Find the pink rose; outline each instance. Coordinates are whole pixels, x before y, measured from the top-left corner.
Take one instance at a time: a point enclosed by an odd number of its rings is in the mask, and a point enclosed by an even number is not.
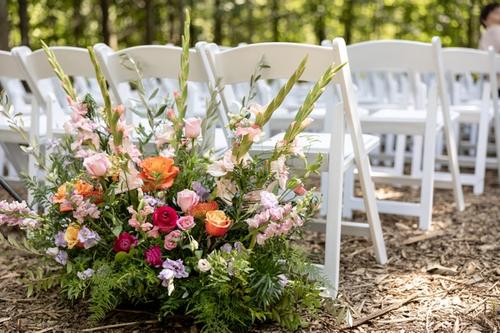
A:
[[[186,213],[187,212],[194,206],[199,203],[199,198],[196,192],[186,189],[177,193],[177,204],[181,209],[182,211]]]
[[[183,216],[178,219],[177,224],[178,228],[185,231],[192,229],[195,225],[194,218],[193,216]]]
[[[170,232],[176,228],[176,223],[178,219],[178,215],[175,209],[171,207],[167,206],[163,206],[156,208],[154,212],[152,217],[153,225],[157,227],[160,232],[166,233]]]
[[[172,250],[176,248],[177,247],[177,243],[180,239],[181,235],[181,233],[179,230],[175,230],[171,232],[166,236],[165,235],[164,244],[164,248],[168,250]]]
[[[201,130],[201,126],[202,120],[199,118],[187,118],[189,119],[185,119],[184,124],[185,122],[185,126],[184,128],[186,137],[191,138],[197,138],[200,134]]]
[[[97,177],[101,177],[105,175],[110,167],[112,166],[111,162],[108,157],[106,153],[97,153],[85,158],[83,162],[83,166],[85,167],[87,172],[92,176]]]
[[[159,267],[162,265],[161,250],[160,246],[156,245],[144,251],[144,253],[145,261],[151,266],[155,267]]]
[[[118,253],[119,252],[124,252],[128,253],[129,252],[131,247],[135,247],[138,243],[138,239],[134,236],[130,234],[127,232],[122,232],[116,239],[113,248],[114,251]]]

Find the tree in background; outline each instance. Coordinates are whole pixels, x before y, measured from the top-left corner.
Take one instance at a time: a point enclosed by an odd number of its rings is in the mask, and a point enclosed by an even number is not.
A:
[[[191,8],[193,20],[191,31],[193,41],[200,40],[212,41],[222,45],[233,46],[243,43],[270,41],[284,41],[318,43],[322,40],[342,36],[350,43],[374,39],[393,38],[429,41],[435,35],[441,36],[444,45],[476,47],[479,36],[479,9],[489,0],[259,0],[209,0],[205,1],[183,0],[22,0],[15,1],[0,0],[0,41],[3,48],[23,44],[38,48],[42,39],[50,44],[84,46],[105,42],[116,48],[145,44],[161,44],[170,43],[179,45],[184,18],[182,9],[187,6]]]

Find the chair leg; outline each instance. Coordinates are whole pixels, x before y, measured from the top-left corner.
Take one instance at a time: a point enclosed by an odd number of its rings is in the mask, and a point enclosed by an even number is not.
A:
[[[344,174],[344,180],[343,205],[342,216],[346,219],[350,220],[353,216],[353,211],[351,202],[354,195],[355,178],[354,175],[354,167],[350,167]]]
[[[444,127],[444,131],[446,142],[447,153],[448,159],[448,167],[450,172],[452,176],[452,184],[454,196],[458,211],[463,211],[465,207],[463,191],[461,183],[457,149],[457,145],[455,133],[453,130],[453,125],[451,121],[451,117],[448,110],[445,111],[445,108],[442,108],[443,113]]]
[[[500,115],[496,112],[494,116],[494,128],[495,138],[496,154],[497,168],[497,172],[498,182],[500,182]]]
[[[403,175],[404,173],[404,169],[406,141],[406,137],[407,136],[399,134],[401,135],[397,135],[396,146],[395,154],[394,159],[394,165],[395,173],[398,175]]]
[[[339,285],[340,261],[340,257],[342,214],[343,166],[343,159],[344,135],[343,122],[339,121],[333,133],[336,133],[335,138],[332,134],[332,145],[333,149],[329,157],[328,199],[327,197],[328,208],[326,228],[325,251],[325,259],[324,272],[331,285],[330,292],[331,296],[336,297]]]
[[[412,158],[411,167],[411,175],[414,176],[418,176],[422,174],[422,152],[423,140],[422,136],[413,136]]]
[[[475,165],[474,172],[476,180],[476,183],[473,187],[473,193],[478,196],[484,192],[484,182],[486,166],[487,149],[488,139],[489,124],[488,119],[488,115],[483,112],[480,117],[480,122],[478,127],[477,136],[478,134],[477,140]]]
[[[358,170],[359,177],[361,188],[363,195],[363,200],[367,215],[367,219],[370,226],[370,233],[371,239],[374,245],[375,255],[378,263],[383,264],[387,262],[387,256],[380,219],[376,202],[375,189],[374,184],[371,178],[371,169],[368,154],[366,153],[362,138],[361,127],[359,121],[356,117],[356,114],[348,114],[348,122],[349,132],[351,135],[353,147],[355,155],[355,159]]]
[[[323,216],[327,216],[328,212],[328,193],[329,187],[328,189],[329,182],[328,184],[329,177],[327,176],[329,176],[328,172],[322,172],[321,174],[321,178],[320,183],[321,181],[320,187],[321,191],[320,191],[323,198],[323,201],[320,208],[320,215]]]
[[[422,230],[427,230],[431,227],[432,216],[433,196],[435,168],[435,144],[436,138],[435,127],[435,118],[434,121],[429,121],[426,128],[424,140],[424,148],[423,152],[426,157],[423,162],[423,168],[420,203],[422,212],[419,218],[419,228]]]

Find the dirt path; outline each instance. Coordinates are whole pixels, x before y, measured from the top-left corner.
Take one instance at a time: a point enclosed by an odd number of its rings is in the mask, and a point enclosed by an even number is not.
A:
[[[325,307],[318,318],[311,319],[311,326],[303,332],[337,332],[350,316],[355,327],[344,331],[360,332],[500,332],[500,188],[495,184],[493,175],[489,175],[489,182],[485,194],[478,197],[466,192],[466,210],[460,214],[455,212],[451,194],[446,191],[436,191],[433,228],[427,234],[417,230],[416,220],[390,216],[382,217],[389,258],[388,264],[384,266],[376,265],[368,241],[346,237],[342,242],[341,283],[341,293],[338,305]],[[0,332],[80,332],[89,326],[84,302],[72,305],[60,299],[55,291],[29,299],[25,298],[26,292],[22,279],[26,268],[35,266],[38,259],[0,246]],[[127,326],[103,328],[99,332],[197,332],[180,319],[161,324],[154,323],[155,317],[146,312],[124,310],[114,312],[98,326],[129,324]],[[307,232],[304,243],[310,250],[313,257],[322,258],[324,237],[322,233]],[[262,325],[255,328],[254,332],[282,332],[278,327]],[[390,189],[379,190],[379,195],[392,195]],[[6,194],[0,192],[0,198]]]

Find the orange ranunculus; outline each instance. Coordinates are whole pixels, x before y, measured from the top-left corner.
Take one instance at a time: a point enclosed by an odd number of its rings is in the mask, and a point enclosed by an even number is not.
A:
[[[223,211],[219,210],[214,210],[206,213],[205,226],[206,231],[208,235],[216,237],[221,237],[225,235],[228,231],[231,225],[231,220],[227,217]]]
[[[174,161],[173,159],[160,156],[150,157],[143,160],[140,165],[142,169],[140,176],[144,183],[143,190],[147,192],[157,190],[164,190],[170,188],[173,184],[175,178],[179,171],[179,168],[174,165]]]
[[[78,234],[81,228],[77,225],[69,225],[66,230],[65,234],[64,235],[64,239],[67,243],[68,248],[71,249],[76,246],[78,246],[80,242],[78,240]]]
[[[58,189],[56,193],[53,198],[53,202],[56,203],[60,204],[59,208],[61,213],[62,212],[68,212],[73,210],[73,208],[71,204],[72,203],[67,200],[67,187],[68,183],[63,183]]]
[[[79,180],[75,183],[74,188],[76,194],[80,195],[83,197],[87,197],[93,194],[94,192],[94,186],[81,180]]]
[[[213,211],[218,209],[218,205],[216,201],[210,201],[206,202],[201,202],[193,206],[190,211],[190,215],[191,215],[196,218],[200,218],[204,219],[206,217],[206,213],[210,211]]]
[[[60,186],[59,187],[56,193],[53,198],[53,202],[56,203],[61,203],[65,201],[66,199],[66,189],[67,183],[65,183]]]

